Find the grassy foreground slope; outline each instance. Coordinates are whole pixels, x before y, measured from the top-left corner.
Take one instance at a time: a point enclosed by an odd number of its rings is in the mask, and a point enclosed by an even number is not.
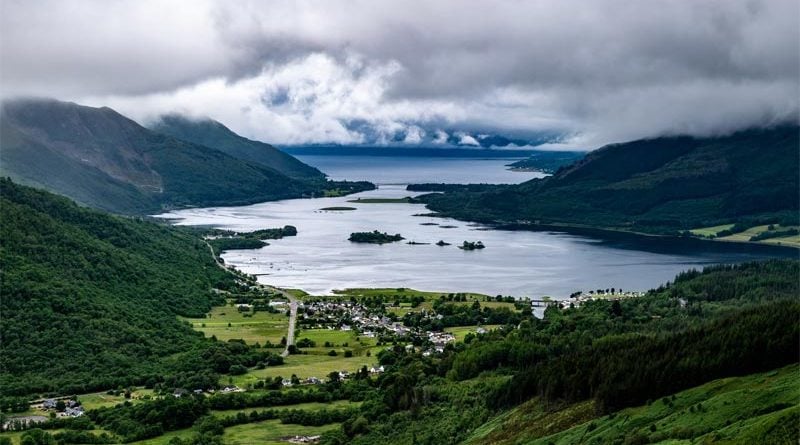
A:
[[[729,136],[708,138],[668,137],[610,145],[590,153],[578,162],[558,170],[553,176],[510,186],[499,186],[479,192],[457,191],[423,197],[431,209],[464,219],[535,225],[540,224],[576,225],[656,233],[676,234],[680,231],[739,222],[780,223],[784,225],[797,225],[800,182],[797,173],[800,168],[800,126],[782,126],[773,128],[744,131]]]
[[[744,376],[721,379],[656,400],[647,405],[630,408],[605,416],[597,417],[592,403],[582,403],[549,409],[538,399],[531,400],[501,415],[477,429],[466,443],[471,445],[554,444],[695,443],[712,444],[795,443],[800,434],[800,369],[795,365],[771,371]]]
[[[158,380],[183,373],[225,372],[222,366],[212,370],[201,357],[218,343],[206,339],[175,316],[200,317],[221,300],[211,287],[227,288],[234,282],[230,275],[216,266],[205,243],[187,232],[139,220],[112,216],[80,207],[67,199],[1,179],[0,184],[0,288],[0,338],[0,396],[26,396],[38,393],[79,393],[142,383],[151,378]],[[213,384],[214,377],[210,376],[204,384]]]

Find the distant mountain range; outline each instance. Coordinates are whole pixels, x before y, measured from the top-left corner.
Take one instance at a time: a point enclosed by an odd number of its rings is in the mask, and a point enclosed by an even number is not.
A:
[[[407,129],[399,130],[388,138],[383,134],[378,134],[367,124],[360,125],[356,123],[347,127],[364,136],[365,141],[357,144],[301,144],[282,147],[285,151],[295,154],[321,154],[327,150],[342,148],[353,150],[358,148],[369,149],[423,150],[428,149],[436,150],[441,149],[463,149],[467,150],[494,149],[512,150],[516,154],[535,151],[535,147],[545,144],[559,142],[563,137],[562,133],[552,132],[540,132],[531,134],[525,137],[511,137],[492,132],[468,131],[449,129],[445,130],[432,127],[423,129],[419,128],[413,133]]]
[[[321,194],[329,187],[345,192],[365,189],[367,184],[329,184],[321,172],[268,145],[240,137],[219,123],[210,120],[198,121],[168,117],[156,126],[158,131],[148,129],[107,107],[95,108],[48,99],[27,99],[4,102],[0,115],[0,174],[25,184],[44,188],[69,197],[82,204],[117,213],[139,214],[186,206],[233,205]]]
[[[577,225],[656,233],[675,233],[693,228],[746,221],[753,223],[781,222],[787,225],[796,225],[798,219],[800,155],[798,149],[800,126],[782,126],[776,128],[742,131],[728,136],[704,138],[684,137],[665,137],[610,145],[592,152],[573,164],[561,168],[551,177],[475,192],[464,189],[423,197],[431,209],[463,219],[539,225]]]

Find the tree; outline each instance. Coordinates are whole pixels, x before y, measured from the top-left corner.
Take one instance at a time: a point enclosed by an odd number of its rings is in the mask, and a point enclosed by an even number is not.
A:
[[[38,428],[34,428],[25,432],[21,437],[21,445],[54,445],[55,441],[52,435]]]

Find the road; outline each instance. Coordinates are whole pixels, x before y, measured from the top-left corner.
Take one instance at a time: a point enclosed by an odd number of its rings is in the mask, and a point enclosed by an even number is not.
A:
[[[281,354],[284,358],[289,355],[289,346],[295,344],[295,328],[296,324],[298,303],[296,297],[286,290],[269,285],[257,283],[257,284],[261,289],[280,294],[289,301],[290,308],[290,312],[288,330],[286,337],[286,346],[284,350]],[[215,254],[212,246],[205,239],[204,241],[209,249],[213,259],[217,265],[227,271],[228,269]]]

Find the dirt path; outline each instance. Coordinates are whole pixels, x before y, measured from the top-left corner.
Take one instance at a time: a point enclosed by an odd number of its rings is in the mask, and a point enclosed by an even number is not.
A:
[[[290,306],[290,312],[288,330],[286,337],[286,347],[281,354],[284,358],[289,355],[289,346],[294,345],[295,341],[294,337],[297,315],[298,303],[296,297],[286,290],[269,285],[257,283],[262,289],[277,293],[288,299]],[[216,255],[211,244],[204,240],[216,264],[227,271],[228,269],[220,260]]]

